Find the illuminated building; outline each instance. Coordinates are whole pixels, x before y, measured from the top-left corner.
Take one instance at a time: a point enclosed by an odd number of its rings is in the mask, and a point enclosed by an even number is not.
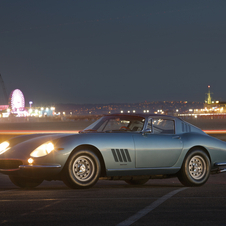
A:
[[[208,90],[207,97],[204,104],[204,111],[210,112],[221,113],[226,113],[226,102],[218,101],[214,101],[211,96],[211,94],[214,94],[210,92],[210,86],[208,86]]]
[[[189,109],[189,113],[186,113],[178,114],[178,116],[183,117],[193,117],[197,118],[198,116],[207,117],[212,117],[210,118],[217,117],[225,117],[226,115],[226,102],[218,101],[213,100],[212,96],[210,95],[214,93],[211,93],[210,90],[210,86],[208,86],[208,93],[205,94],[207,95],[205,100],[203,109]],[[177,110],[176,112],[178,112]]]

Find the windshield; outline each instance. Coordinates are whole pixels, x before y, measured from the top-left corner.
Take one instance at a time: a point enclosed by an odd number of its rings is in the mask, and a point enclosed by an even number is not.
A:
[[[86,131],[93,131],[102,132],[121,131],[127,131],[125,132],[132,131],[142,131],[144,124],[145,119],[143,117],[135,116],[104,116],[83,130]]]

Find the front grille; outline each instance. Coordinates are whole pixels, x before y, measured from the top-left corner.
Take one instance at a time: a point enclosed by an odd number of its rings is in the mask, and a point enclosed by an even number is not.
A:
[[[19,165],[23,165],[22,161],[18,160],[0,160],[0,169],[15,169],[19,168]]]

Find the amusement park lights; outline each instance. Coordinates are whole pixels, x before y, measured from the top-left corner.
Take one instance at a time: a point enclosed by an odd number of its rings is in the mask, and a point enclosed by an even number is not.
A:
[[[11,111],[14,112],[23,111],[25,107],[25,99],[23,94],[20,89],[15,89],[15,90],[11,92],[10,97],[10,103]]]

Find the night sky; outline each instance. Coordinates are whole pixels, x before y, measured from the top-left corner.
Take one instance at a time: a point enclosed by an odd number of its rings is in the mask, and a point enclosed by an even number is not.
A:
[[[204,101],[208,86],[210,84],[214,99],[226,101],[226,0],[220,0],[88,0],[0,0],[0,72],[4,81],[8,95],[14,89],[18,88],[24,93],[27,107],[30,100],[34,101],[34,106],[45,104],[70,103],[80,104],[89,103],[133,103],[147,101],[175,100]],[[1,102],[3,98],[2,86],[0,87]]]

